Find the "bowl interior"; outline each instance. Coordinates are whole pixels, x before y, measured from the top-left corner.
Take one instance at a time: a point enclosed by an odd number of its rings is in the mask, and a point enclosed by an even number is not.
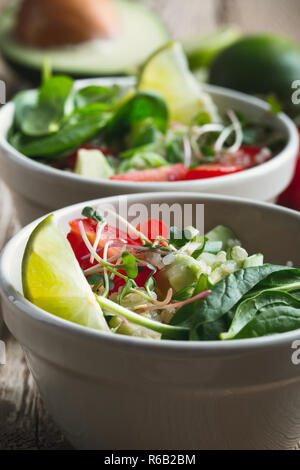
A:
[[[128,217],[129,221],[137,217],[137,208],[144,207],[150,216],[154,206],[156,211],[158,205],[166,204],[171,208],[177,208],[183,215],[193,207],[192,215],[193,223],[199,222],[199,211],[194,210],[198,205],[204,204],[204,228],[205,232],[220,224],[224,224],[231,227],[250,254],[258,252],[264,253],[266,262],[283,265],[290,261],[296,266],[300,266],[300,253],[299,249],[300,237],[300,213],[288,210],[271,205],[233,198],[194,194],[180,195],[174,193],[142,194],[102,199],[78,204],[55,212],[55,219],[64,232],[69,233],[68,221],[80,216],[82,209],[87,205],[100,208],[107,204],[112,205],[118,211],[121,204],[126,201],[128,212],[132,211],[132,215]],[[21,265],[24,248],[33,229],[39,221],[35,221],[17,234],[9,243],[5,249],[2,257],[0,269],[0,277],[5,291],[10,288],[22,293],[21,272]],[[200,205],[198,210],[202,210]]]

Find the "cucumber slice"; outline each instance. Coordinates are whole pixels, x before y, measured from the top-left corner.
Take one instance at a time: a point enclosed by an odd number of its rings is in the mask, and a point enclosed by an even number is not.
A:
[[[222,251],[223,246],[223,242],[221,241],[210,241],[206,242],[204,250],[205,253],[217,254],[221,251]]]
[[[236,234],[232,231],[232,229],[227,226],[221,225],[220,225],[211,230],[208,234],[207,232],[206,237],[209,241],[214,242],[222,242],[222,248],[220,249],[226,250],[232,246],[230,242],[230,241],[234,241],[238,239],[237,238]]]
[[[96,150],[80,149],[77,154],[77,158],[74,172],[82,176],[95,179],[109,179],[114,173],[113,169],[104,155],[100,150]]]
[[[251,256],[244,261],[243,266],[244,269],[252,267],[256,267],[261,266],[264,264],[264,255],[262,254],[255,254]]]

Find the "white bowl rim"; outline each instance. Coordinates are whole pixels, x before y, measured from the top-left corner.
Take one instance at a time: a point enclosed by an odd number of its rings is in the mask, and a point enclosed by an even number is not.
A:
[[[97,188],[101,187],[102,189],[109,188],[117,190],[121,187],[129,192],[130,190],[138,188],[139,192],[160,191],[165,191],[166,184],[170,191],[175,190],[184,190],[186,186],[187,181],[163,182],[131,182],[115,180],[93,179],[51,167],[30,158],[21,153],[8,143],[6,136],[0,133],[0,146],[6,153],[6,157],[12,160],[16,164],[39,175],[51,176],[59,180],[67,182],[72,182]],[[276,168],[287,159],[287,155],[294,149],[299,147],[299,134],[296,126],[290,118],[284,113],[279,113],[276,118],[286,130],[287,134],[287,143],[283,150],[269,161],[252,168],[233,174],[198,180],[192,180],[187,182],[191,187],[198,191],[205,190],[207,185],[211,187],[224,182],[229,185],[233,184],[237,181],[241,182],[247,182],[249,177],[255,178]],[[270,112],[270,107],[266,102],[258,98],[233,90],[221,87],[210,85],[203,85],[203,90],[229,98],[237,99],[245,104],[254,106],[267,113]],[[124,87],[134,85],[136,80],[132,77],[111,77],[107,78],[97,78],[78,80],[74,82],[77,89],[93,84],[100,84],[107,87],[113,83]],[[0,109],[0,116],[6,113],[8,109],[14,106],[12,100]]]
[[[169,351],[188,354],[199,353],[208,355],[241,353],[258,349],[267,349],[286,345],[300,339],[300,329],[280,334],[248,339],[225,341],[194,341],[162,340],[158,341],[107,333],[79,325],[55,316],[34,305],[23,297],[8,280],[6,273],[10,260],[9,251],[26,233],[30,234],[36,224],[48,216],[45,215],[20,230],[7,244],[2,251],[0,257],[0,291],[7,301],[29,318],[49,328],[63,330],[65,334],[81,336],[92,341],[104,341],[110,343],[115,347],[138,348],[164,353]],[[240,199],[236,197],[212,195],[198,193],[180,194],[180,200],[195,198],[206,199],[207,202],[224,202],[255,207],[260,209],[288,215],[298,218],[300,223],[300,214],[295,211],[271,204],[247,199]],[[55,216],[63,216],[86,205],[95,205],[101,202],[110,202],[126,197],[129,202],[146,196],[152,193],[140,193],[123,196],[114,196],[78,203],[53,212]],[[164,198],[178,198],[178,192],[168,193],[163,192],[155,195],[160,201]]]

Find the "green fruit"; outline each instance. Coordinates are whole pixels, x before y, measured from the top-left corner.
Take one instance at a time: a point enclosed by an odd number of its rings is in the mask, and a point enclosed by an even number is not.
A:
[[[25,298],[37,306],[52,314],[69,321],[98,330],[109,331],[108,327],[100,307],[78,263],[71,247],[64,234],[53,221],[52,214],[42,221],[31,234],[26,246],[22,263],[22,284]]]
[[[164,46],[154,53],[147,61],[141,71],[138,82],[138,89],[141,91],[154,91],[160,94],[164,99],[168,106],[171,119],[178,122],[189,125],[198,114],[205,112],[209,114],[213,122],[218,121],[218,115],[217,110],[209,95],[203,92],[198,82],[188,68],[188,63],[181,44],[174,41]]]
[[[299,106],[292,104],[292,83],[296,80],[300,80],[300,48],[290,40],[283,37],[272,35],[254,35],[242,39],[220,53],[212,63],[210,71],[209,82],[212,84],[234,89],[251,94],[267,96],[273,93],[281,103],[286,111],[294,115],[299,113]]]
[[[74,171],[75,173],[88,178],[97,179],[109,179],[114,173],[113,169],[105,156],[100,150],[94,149],[85,149],[83,148],[78,151],[76,163]]]
[[[138,68],[150,54],[169,40],[169,34],[163,22],[156,13],[139,2],[128,0],[113,0],[119,14],[122,26],[122,34],[111,40],[88,41],[74,46],[56,47],[46,50],[28,46],[21,43],[14,38],[13,31],[15,20],[16,10],[13,5],[9,5],[1,14],[0,21],[0,49],[7,62],[16,70],[32,80],[39,79],[43,62],[46,56],[54,73],[62,73],[77,77],[97,77],[107,75],[131,74],[136,72]]]

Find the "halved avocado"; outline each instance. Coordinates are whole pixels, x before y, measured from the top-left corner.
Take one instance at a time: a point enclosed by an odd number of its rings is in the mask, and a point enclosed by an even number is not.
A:
[[[1,13],[0,26],[0,50],[5,59],[17,72],[21,72],[25,77],[34,80],[40,80],[40,73],[44,59],[47,58],[51,65],[54,73],[64,73],[77,78],[118,75],[125,75],[134,73],[150,54],[169,40],[169,34],[161,19],[150,9],[135,1],[129,0],[112,0],[118,10],[122,26],[122,32],[115,39],[103,40],[99,39],[86,42],[82,44],[48,49],[40,49],[23,45],[13,36],[13,29],[17,12],[17,5],[8,7]]]

